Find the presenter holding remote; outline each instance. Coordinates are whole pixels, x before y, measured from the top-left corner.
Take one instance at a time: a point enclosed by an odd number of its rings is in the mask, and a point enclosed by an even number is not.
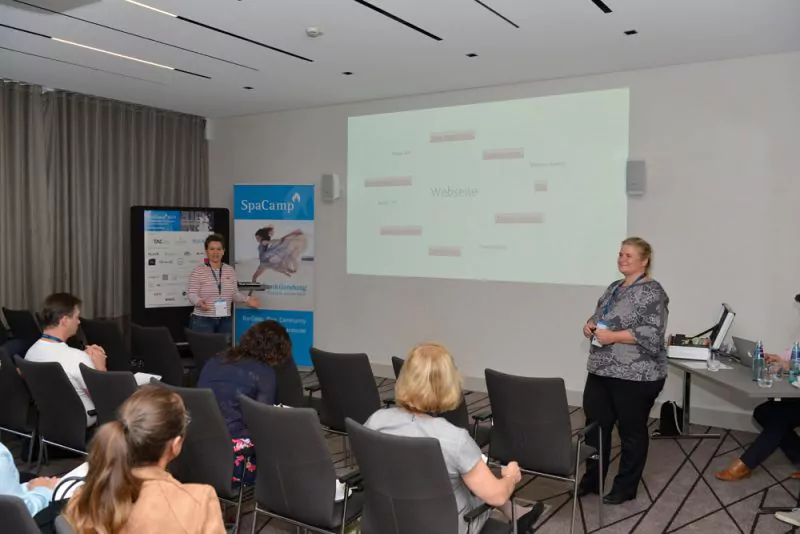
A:
[[[205,240],[206,262],[196,267],[190,275],[188,291],[188,299],[195,306],[190,319],[190,328],[198,332],[232,334],[232,323],[231,310],[233,302],[245,304],[254,308],[259,307],[259,300],[255,297],[247,297],[238,291],[237,280],[234,268],[222,262],[225,250],[223,237],[214,233]]]
[[[665,337],[669,299],[661,284],[649,276],[652,263],[652,248],[644,239],[634,237],[623,240],[618,259],[618,268],[624,278],[611,284],[598,301],[596,309],[583,328],[583,335],[591,341],[587,368],[589,372],[584,390],[583,405],[587,424],[597,421],[602,429],[603,448],[602,473],[607,474],[611,447],[611,432],[617,424],[621,443],[621,455],[618,473],[609,492],[604,498],[604,503],[612,505],[635,499],[647,457],[649,443],[648,418],[655,400],[663,388],[667,374],[667,353]],[[579,495],[598,492],[598,471],[597,460],[587,460],[586,472],[580,484]],[[587,435],[587,445],[598,447],[598,434],[595,430]]]

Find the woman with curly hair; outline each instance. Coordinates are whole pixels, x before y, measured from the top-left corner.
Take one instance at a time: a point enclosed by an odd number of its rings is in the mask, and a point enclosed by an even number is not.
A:
[[[276,396],[276,374],[274,369],[292,357],[291,348],[291,341],[285,328],[274,320],[266,320],[251,326],[241,338],[238,345],[211,359],[203,366],[198,382],[197,388],[210,388],[214,393],[232,438],[235,455],[234,483],[240,483],[243,479],[245,484],[250,484],[255,478],[255,458],[248,449],[252,448],[248,429],[244,423],[238,396],[243,395],[266,404],[274,404]]]

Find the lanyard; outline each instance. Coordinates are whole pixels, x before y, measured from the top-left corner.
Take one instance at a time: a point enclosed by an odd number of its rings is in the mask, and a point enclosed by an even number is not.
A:
[[[219,278],[211,265],[209,265],[209,269],[210,268],[216,284],[218,289],[218,294],[221,295],[222,291],[222,264],[220,264],[219,273]]]
[[[604,317],[609,313],[612,304],[615,300],[617,296],[617,292],[624,283],[624,279],[622,282],[615,287],[605,304],[603,310],[603,315]],[[645,276],[645,274],[641,274],[630,286],[626,286],[620,294],[621,297],[630,287],[635,285],[641,281]]]
[[[41,337],[42,339],[46,339],[60,343],[64,343],[64,340],[61,339],[57,337],[47,334],[42,334]]]

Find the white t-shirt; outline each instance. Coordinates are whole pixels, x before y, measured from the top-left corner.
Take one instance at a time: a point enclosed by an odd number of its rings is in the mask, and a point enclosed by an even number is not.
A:
[[[70,347],[65,343],[52,342],[41,339],[33,344],[24,356],[26,361],[42,363],[55,362],[61,365],[72,385],[78,394],[87,412],[95,409],[79,367],[81,363],[95,370],[95,366],[88,354],[83,351]],[[96,421],[96,417],[87,414],[87,427],[93,425]]]

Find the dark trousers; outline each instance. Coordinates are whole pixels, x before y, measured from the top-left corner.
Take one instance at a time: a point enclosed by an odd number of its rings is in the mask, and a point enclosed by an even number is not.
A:
[[[190,329],[197,332],[210,333],[221,333],[226,334],[230,337],[232,334],[233,321],[231,316],[219,317],[203,317],[192,314],[190,320]]]
[[[621,455],[618,472],[611,491],[626,496],[635,496],[646,462],[649,443],[648,418],[655,401],[664,386],[665,379],[654,381],[632,381],[589,374],[584,391],[583,404],[587,424],[597,421],[602,430],[603,446],[602,464],[604,479],[608,469],[611,445],[611,433],[615,424],[618,428],[621,444]],[[598,488],[598,466],[596,460],[587,460],[586,473],[582,482],[588,490]],[[586,443],[593,447],[598,447],[598,433],[594,431],[587,434]]]
[[[788,398],[778,402],[770,400],[758,406],[754,411],[754,418],[763,429],[755,440],[747,449],[741,457],[741,461],[751,469],[757,467],[773,453],[777,448],[781,449],[792,463],[800,463],[800,439],[794,429],[800,425],[800,399]]]

